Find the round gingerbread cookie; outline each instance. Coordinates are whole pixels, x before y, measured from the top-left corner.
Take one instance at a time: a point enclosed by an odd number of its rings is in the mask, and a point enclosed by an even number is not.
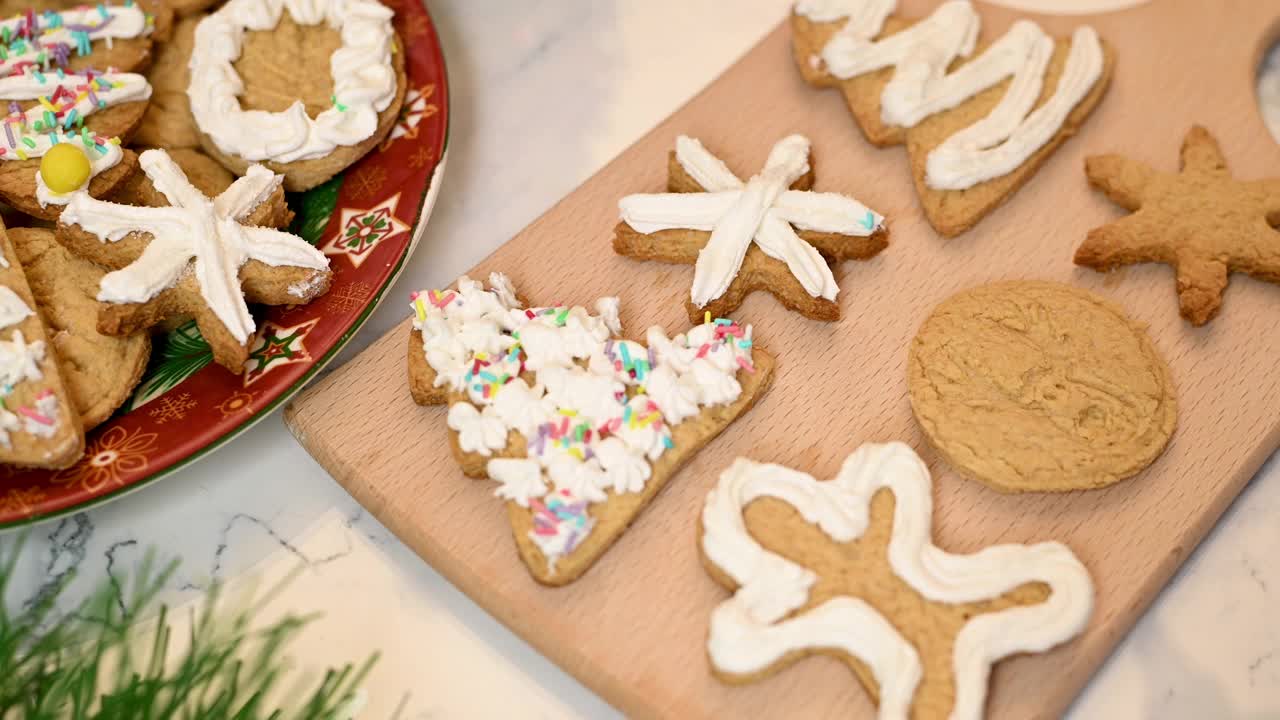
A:
[[[909,351],[908,385],[913,412],[932,445],[959,472],[1003,492],[1060,491],[1100,488],[1132,476],[1153,462],[1165,448],[1176,426],[1176,395],[1169,371],[1142,326],[1128,319],[1115,305],[1089,292],[1052,282],[1014,281],[985,285],[958,293],[941,303],[919,329]]]
[[[204,19],[196,27],[187,94],[204,151],[241,176],[255,162],[283,176],[286,190],[302,191],[325,182],[372,150],[393,128],[407,87],[402,46],[392,27],[393,11],[374,0],[231,0]]]

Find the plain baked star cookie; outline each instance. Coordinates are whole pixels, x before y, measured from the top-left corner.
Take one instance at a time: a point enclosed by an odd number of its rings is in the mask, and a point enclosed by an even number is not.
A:
[[[836,478],[824,482],[785,467],[737,459],[708,495],[701,517],[701,551],[705,567],[716,581],[735,593],[712,612],[707,652],[716,677],[735,685],[758,681],[812,654],[834,655],[845,662],[878,703],[880,720],[932,719],[977,720],[983,717],[991,667],[1008,656],[1026,652],[1043,652],[1081,633],[1093,610],[1093,587],[1087,571],[1067,547],[1057,542],[996,545],[968,555],[951,554],[932,543],[932,483],[926,465],[903,443],[863,445],[847,458]]]
[[[650,503],[682,465],[755,403],[771,384],[774,358],[752,344],[751,331],[726,320],[709,321],[671,339],[658,326],[649,329],[645,344],[621,338],[617,298],[600,299],[595,315],[580,307],[525,308],[504,275],[491,274],[489,290],[463,276],[454,289],[414,294],[415,321],[409,344],[409,388],[419,405],[447,403],[452,449],[466,475],[499,481],[495,494],[505,500],[519,553],[537,582],[563,586],[587,572]]]
[[[708,313],[713,317],[729,315],[754,290],[768,291],[789,308],[809,318],[830,321],[839,319],[838,286],[829,263],[874,257],[889,244],[884,218],[847,195],[814,192],[809,139],[794,134],[775,144],[761,172],[744,183],[698,141],[681,135],[669,159],[668,193],[627,195],[619,203],[622,222],[616,226],[613,244],[616,253],[634,258],[696,265],[687,309],[691,322],[699,322]]]
[[[144,331],[121,337],[106,336],[97,331],[98,304],[95,298],[104,270],[89,261],[75,257],[57,241],[52,230],[40,228],[9,229],[9,235],[22,265],[39,312],[50,334],[50,342],[59,359],[64,383],[87,431],[106,421],[128,398],[139,381],[150,357],[151,345],[149,334]]]
[[[242,371],[256,327],[245,301],[273,305],[301,305],[327,292],[331,279],[328,258],[299,237],[268,227],[285,209],[281,177],[257,165],[212,201],[191,185],[179,166],[163,150],[148,150],[139,158],[144,172],[168,202],[168,207],[137,207],[96,200],[81,192],[75,195],[60,218],[57,230],[59,240],[76,254],[115,270],[103,277],[97,297],[102,304],[98,321],[98,331],[111,335],[128,334],[175,316],[194,316],[218,363],[235,372]]]
[[[929,17],[911,21],[894,16],[896,0],[799,0],[792,15],[794,59],[803,78],[813,85],[840,89],[852,114],[868,140],[879,146],[905,144],[922,208],[931,225],[943,236],[955,236],[968,230],[1025,184],[1052,153],[1082,125],[1107,90],[1114,65],[1114,55],[1089,26],[1077,28],[1069,41],[1048,36],[1037,24],[1021,19],[997,40],[977,43],[982,20],[969,1],[943,1]]]
[[[1204,325],[1219,312],[1231,272],[1243,272],[1265,282],[1280,283],[1280,210],[1280,180],[1239,181],[1232,177],[1218,142],[1202,126],[1193,126],[1181,147],[1181,169],[1177,174],[1155,171],[1149,165],[1117,155],[1092,156],[1086,159],[1086,173],[1090,183],[1133,214],[1093,230],[1075,253],[1075,263],[1103,271],[1127,264],[1156,261],[1174,266],[1181,315],[1194,325]]]
[[[918,330],[908,355],[908,387],[913,413],[931,444],[959,472],[1003,492],[1066,491],[1103,487],[1133,476],[1161,455],[1176,427],[1177,405],[1170,373],[1145,331],[1111,303],[1086,291],[1053,282],[1014,281],[985,285],[958,293],[939,304]]]
[[[407,83],[402,46],[392,27],[393,11],[374,0],[231,0],[199,23],[190,62],[189,101],[205,151],[235,173],[243,174],[251,163],[259,163],[284,176],[287,191],[302,191],[323,183],[370,152],[393,128],[405,95]]]

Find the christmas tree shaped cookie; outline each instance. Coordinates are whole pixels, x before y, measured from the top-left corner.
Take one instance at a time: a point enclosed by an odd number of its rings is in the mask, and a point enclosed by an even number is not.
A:
[[[84,449],[84,437],[78,412],[70,400],[62,378],[57,358],[48,343],[46,331],[14,248],[4,229],[0,225],[0,464],[47,468],[64,468],[78,461]]]
[[[812,654],[829,654],[843,659],[877,701],[881,720],[938,718],[975,719],[983,716],[991,665],[1013,654],[1045,651],[1081,633],[1092,613],[1093,589],[1088,573],[1067,547],[1055,542],[992,546],[970,555],[953,555],[932,544],[932,486],[927,467],[906,444],[864,445],[847,458],[836,479],[824,482],[788,468],[738,459],[722,476],[703,508],[701,550],[709,574],[735,594],[712,612],[708,649],[714,674],[728,683],[754,682]]]
[[[753,346],[751,330],[724,319],[711,319],[671,339],[657,326],[648,331],[645,344],[621,338],[617,298],[600,299],[594,315],[581,307],[525,307],[504,276],[494,273],[488,288],[463,276],[453,290],[418,292],[412,301],[415,315],[408,356],[410,390],[418,404],[449,404],[447,419],[453,451],[466,475],[498,481],[495,495],[505,499],[519,553],[536,580],[549,585],[565,585],[584,573],[631,524],[683,463],[756,402],[772,381],[774,358]]]
[[[929,17],[909,21],[895,16],[896,0],[799,0],[792,16],[794,58],[802,76],[813,85],[839,88],[867,139],[879,146],[906,144],[914,180],[926,218],[942,236],[955,236],[969,229],[1022,186],[1061,144],[1081,126],[1106,92],[1115,59],[1091,27],[1079,27],[1069,40],[1052,38],[1033,22],[1020,20],[995,41],[978,43],[982,20],[968,0],[943,1]]]

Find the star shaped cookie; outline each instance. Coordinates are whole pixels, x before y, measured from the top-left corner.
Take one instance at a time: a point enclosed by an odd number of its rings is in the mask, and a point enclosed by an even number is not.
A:
[[[848,457],[835,479],[824,482],[785,467],[738,459],[709,494],[701,517],[703,561],[712,577],[735,593],[712,612],[707,652],[717,678],[735,684],[756,681],[806,656],[821,653],[842,658],[878,701],[880,718],[981,718],[984,710],[991,666],[1012,654],[1046,651],[1082,632],[1092,612],[1093,588],[1087,571],[1066,546],[1055,542],[995,545],[965,556],[948,553],[931,542],[932,486],[928,470],[912,449],[901,443],[865,444]]]
[[[1175,174],[1157,171],[1142,163],[1117,155],[1092,156],[1085,161],[1088,181],[1133,215],[1092,230],[1075,254],[1074,263],[1103,271],[1131,263],[1160,262],[1175,267],[1181,315],[1196,326],[1204,325],[1218,313],[1231,272],[1242,272],[1264,281],[1280,283],[1280,233],[1274,227],[1280,223],[1280,179],[1241,181],[1233,178],[1217,141],[1201,125],[1191,128],[1181,147],[1181,171]]]
[[[100,280],[98,331],[108,335],[126,335],[173,317],[194,316],[218,363],[237,373],[242,370],[257,327],[246,303],[301,305],[327,292],[331,279],[328,258],[301,238],[271,227],[285,210],[282,177],[256,164],[218,196],[209,198],[192,185],[179,165],[164,150],[147,150],[139,161],[153,187],[169,202],[167,207],[138,207],[97,200],[82,192],[75,194],[58,220],[58,239],[74,253],[113,270]]]
[[[619,202],[622,221],[615,229],[614,252],[635,258],[696,265],[687,311],[692,323],[700,322],[708,312],[713,317],[725,317],[739,306],[747,295],[757,290],[769,291],[788,308],[813,319],[831,321],[839,319],[838,289],[829,263],[873,257],[886,247],[888,233],[883,217],[846,195],[811,191],[814,181],[808,139],[795,134],[776,143],[762,171],[744,183],[698,141],[681,135],[669,160],[668,193],[628,195]]]

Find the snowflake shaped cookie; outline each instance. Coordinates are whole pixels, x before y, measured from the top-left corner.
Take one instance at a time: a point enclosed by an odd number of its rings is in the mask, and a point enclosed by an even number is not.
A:
[[[619,202],[622,222],[615,229],[614,250],[620,254],[638,258],[696,265],[688,308],[691,321],[698,322],[706,312],[722,317],[738,307],[746,295],[756,290],[768,290],[787,307],[816,320],[837,320],[840,312],[835,300],[839,289],[828,262],[872,257],[888,245],[884,218],[852,198],[840,194],[814,192],[809,140],[794,134],[775,144],[761,172],[744,183],[696,140],[681,135],[669,163],[668,193],[629,195]]]
[[[739,682],[778,670],[798,655],[832,652],[847,659],[861,681],[877,694],[881,720],[912,717],[981,718],[992,664],[1015,653],[1046,651],[1080,633],[1092,613],[1093,589],[1088,573],[1067,547],[1055,542],[992,546],[971,555],[952,555],[932,544],[931,480],[926,466],[907,445],[866,444],[849,456],[836,478],[826,482],[781,466],[736,460],[709,494],[702,516],[702,553],[715,578],[736,592],[712,613],[708,650],[714,671],[724,679]]]
[[[80,255],[115,269],[102,278],[97,299],[102,303],[98,329],[105,334],[127,334],[174,316],[193,315],[219,363],[238,373],[244,365],[256,326],[245,301],[278,305],[302,304],[326,292],[331,278],[327,257],[296,235],[255,224],[278,215],[283,204],[282,177],[256,165],[213,200],[206,197],[190,183],[178,165],[162,149],[143,152],[140,165],[154,186],[170,202],[168,207],[133,207],[94,199],[86,193],[77,193],[66,206],[58,225],[59,238]]]

